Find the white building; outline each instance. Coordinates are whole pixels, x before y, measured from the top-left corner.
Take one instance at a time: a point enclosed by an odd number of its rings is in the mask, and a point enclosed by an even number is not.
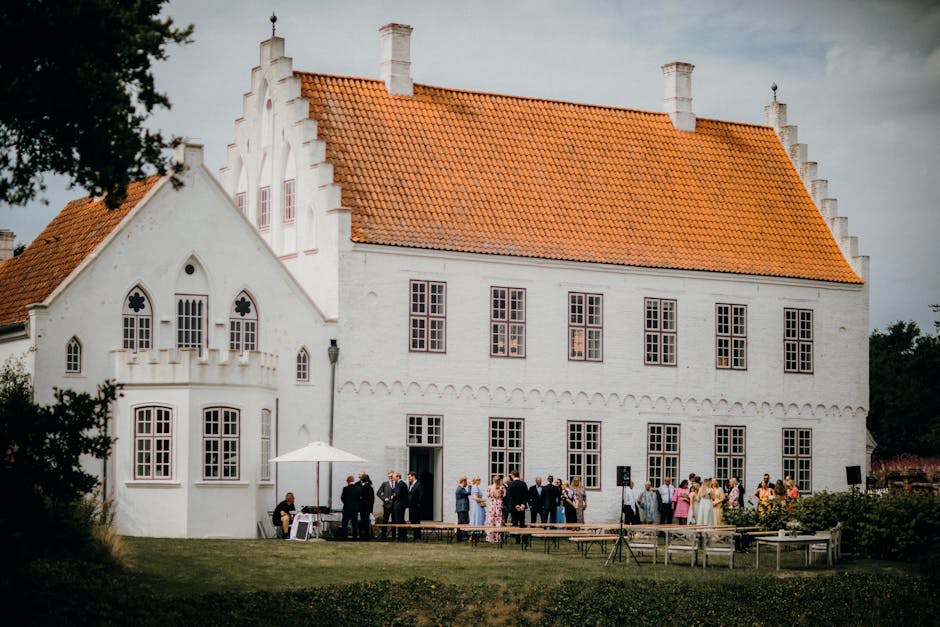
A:
[[[804,492],[846,488],[845,466],[866,466],[868,267],[846,225],[778,102],[766,107],[768,127],[695,118],[689,64],[664,65],[665,114],[480,93],[414,84],[410,73],[409,26],[383,26],[380,80],[296,72],[280,37],[264,41],[220,180],[228,201],[201,168],[181,192],[159,182],[56,288],[0,311],[0,351],[28,353],[38,384],[80,387],[67,372],[71,337],[81,341],[84,386],[111,376],[127,385],[114,422],[120,440],[109,475],[118,489],[122,531],[153,535],[253,535],[253,523],[290,488],[302,503],[313,503],[308,471],[265,464],[265,451],[283,453],[328,435],[331,393],[325,346],[337,339],[334,444],[370,460],[361,469],[380,479],[388,468],[417,470],[426,477],[427,518],[452,520],[453,486],[460,474],[488,476],[517,466],[526,478],[581,475],[588,487],[589,519],[615,519],[620,506],[615,467],[630,466],[638,483],[666,475],[740,476],[750,488],[761,474],[794,475]],[[234,313],[207,315],[203,351],[178,350],[186,322],[176,310],[182,294],[198,294],[233,307],[244,290],[258,313],[258,346],[232,352],[229,325]],[[135,475],[134,416],[140,407],[170,407],[173,422],[172,467],[154,479]],[[220,406],[239,409],[241,438],[234,476],[206,477],[204,424]],[[139,286],[153,309],[153,349],[122,349],[122,302]],[[0,294],[8,274],[26,285],[26,261],[41,259],[42,234],[24,255],[18,273],[0,265]],[[300,350],[307,350],[309,381],[297,381]],[[331,484],[335,495],[351,468],[338,470]],[[276,434],[264,439],[267,415]]]

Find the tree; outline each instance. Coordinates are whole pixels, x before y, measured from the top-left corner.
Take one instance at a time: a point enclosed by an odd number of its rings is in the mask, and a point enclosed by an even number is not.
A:
[[[937,392],[937,383],[940,379],[940,335],[922,335],[917,323],[898,321],[888,327],[887,332],[875,331],[870,336],[870,408],[868,426],[878,444],[874,456],[885,459],[904,454],[935,456],[940,455],[940,396]],[[937,312],[937,306],[931,306]]]
[[[0,21],[5,27],[0,46],[0,202],[16,205],[26,204],[44,191],[43,173],[62,173],[93,195],[106,195],[108,207],[117,207],[124,199],[128,182],[145,176],[150,168],[162,173],[176,170],[165,150],[179,141],[146,129],[143,124],[157,107],[170,108],[169,98],[156,90],[150,64],[167,58],[166,45],[188,43],[194,27],[175,28],[172,19],[158,17],[165,0],[17,0],[0,3]]]
[[[46,407],[34,404],[31,380],[21,365],[8,362],[0,375],[0,495],[0,545],[11,551],[15,546],[20,554],[31,553],[23,547],[51,546],[59,542],[73,549],[87,538],[88,529],[81,529],[82,521],[66,521],[79,523],[79,528],[63,538],[51,531],[53,525],[62,523],[63,515],[77,511],[76,504],[97,485],[98,479],[81,468],[82,456],[103,460],[109,453],[114,440],[106,433],[112,404],[119,388],[110,381],[100,385],[96,396],[65,390],[55,390],[55,403]],[[78,537],[84,530],[86,538]]]

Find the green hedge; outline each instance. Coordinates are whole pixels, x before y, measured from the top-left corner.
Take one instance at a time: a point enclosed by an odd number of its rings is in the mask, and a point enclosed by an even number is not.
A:
[[[534,589],[526,584],[521,574],[518,588],[489,587],[474,583],[451,585],[425,579],[396,582],[385,581],[299,590],[215,593],[195,596],[171,596],[154,593],[145,582],[125,574],[116,577],[101,567],[59,563],[34,563],[22,577],[2,579],[4,597],[17,599],[5,606],[5,617],[25,618],[24,624],[181,625],[327,624],[349,626],[366,625],[499,624],[528,625],[610,625],[675,623],[683,625],[746,625],[769,624],[818,625],[903,624],[907,626],[935,624],[938,609],[937,586],[919,576],[854,573],[825,574],[809,577],[741,576],[735,573],[680,583],[653,579],[602,579],[575,581]]]
[[[842,544],[843,552],[855,553],[863,557],[940,564],[940,495],[882,495],[856,491],[835,493],[822,492],[788,504],[776,503],[769,511],[760,513],[753,507],[725,510],[725,523],[741,526],[757,525],[772,530],[794,525],[805,531],[819,531],[829,529],[841,521],[844,525]]]

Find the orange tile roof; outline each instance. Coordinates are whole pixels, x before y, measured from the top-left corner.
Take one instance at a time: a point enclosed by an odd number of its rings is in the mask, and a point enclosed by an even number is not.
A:
[[[73,270],[100,244],[161,178],[160,174],[129,184],[126,201],[116,209],[107,210],[103,199],[83,198],[69,202],[65,207],[21,254],[0,264],[0,327],[26,321],[28,317],[26,306],[44,301]]]
[[[341,185],[343,205],[352,209],[352,241],[388,245],[637,266],[804,278],[849,283],[862,283],[844,258],[771,127],[698,119],[695,133],[675,131],[667,114],[446,89],[415,84],[413,97],[389,95],[382,81],[296,72],[334,169],[335,181]]]

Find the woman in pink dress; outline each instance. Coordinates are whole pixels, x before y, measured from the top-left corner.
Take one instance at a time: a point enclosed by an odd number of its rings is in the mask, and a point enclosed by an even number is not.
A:
[[[500,475],[494,475],[492,484],[488,487],[487,498],[488,502],[486,508],[486,525],[493,527],[503,527],[503,515],[502,502],[506,493]],[[501,534],[487,530],[486,537],[487,542],[499,542],[501,539]]]
[[[673,520],[674,524],[686,525],[688,516],[690,503],[689,488],[689,484],[688,480],[683,480],[674,494],[673,501],[675,506]]]

